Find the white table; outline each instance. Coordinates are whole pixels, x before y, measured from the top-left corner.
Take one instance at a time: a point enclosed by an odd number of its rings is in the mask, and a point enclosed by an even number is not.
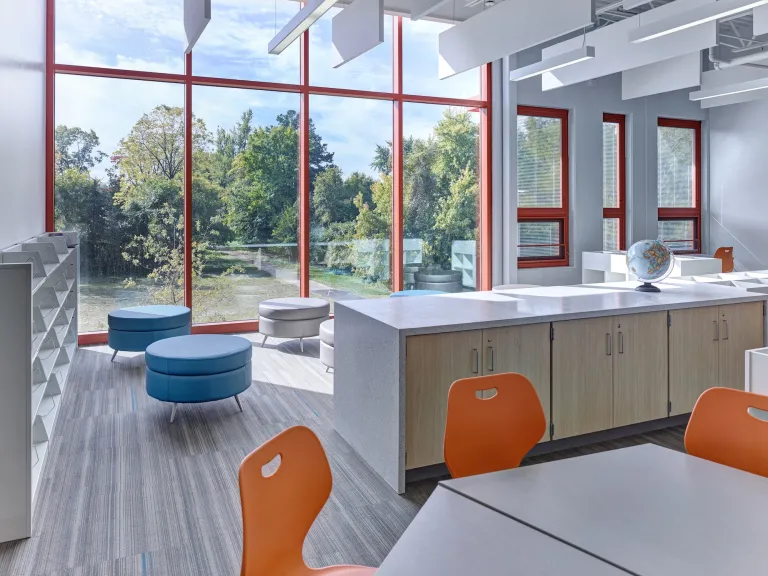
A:
[[[534,576],[626,576],[626,572],[518,522],[445,488],[438,487],[393,549],[377,572],[377,576],[491,576],[513,574]]]
[[[618,282],[637,279],[627,271],[626,251],[584,251],[582,255],[582,283],[589,283]],[[713,257],[702,255],[676,255],[674,263],[674,267],[670,277],[689,276],[722,273],[722,260]]]
[[[644,445],[486,475],[443,482],[442,486],[488,506],[509,517],[635,574],[647,576],[768,574],[768,479],[652,445]]]

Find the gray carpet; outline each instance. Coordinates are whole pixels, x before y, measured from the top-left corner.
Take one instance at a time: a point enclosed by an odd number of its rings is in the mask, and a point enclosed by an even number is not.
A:
[[[222,576],[239,574],[242,533],[237,471],[243,457],[273,435],[294,424],[306,424],[318,434],[331,462],[335,487],[330,500],[313,527],[305,545],[305,558],[311,566],[351,563],[378,566],[435,487],[434,480],[411,484],[403,497],[396,494],[368,468],[332,428],[332,380],[318,360],[318,341],[308,340],[305,354],[299,354],[297,342],[276,342],[264,349],[255,348],[254,383],[242,397],[244,413],[239,412],[234,399],[206,404],[181,406],[174,425],[168,422],[170,407],[145,396],[143,355],[121,356],[111,365],[107,348],[85,348],[78,352],[58,421],[36,504],[32,539],[0,545],[0,576]],[[670,430],[530,459],[537,462],[651,441],[682,450],[682,428]]]

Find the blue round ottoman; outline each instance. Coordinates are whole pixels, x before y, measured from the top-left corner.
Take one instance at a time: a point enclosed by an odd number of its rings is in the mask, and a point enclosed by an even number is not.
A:
[[[432,290],[423,290],[415,289],[413,290],[407,290],[399,292],[395,292],[390,295],[391,298],[412,297],[446,294],[442,291]]]
[[[234,397],[241,411],[242,407],[238,395],[251,385],[251,369],[252,343],[245,338],[225,335],[189,335],[163,339],[148,346],[145,353],[146,363],[146,390],[148,395],[158,400],[174,403],[170,421],[174,421],[178,403],[199,403]]]
[[[185,306],[163,305],[149,305],[132,307],[120,309],[110,312],[108,316],[108,345],[114,350],[112,361],[120,350],[139,352],[144,351],[151,344],[162,339],[191,334],[191,310]]]

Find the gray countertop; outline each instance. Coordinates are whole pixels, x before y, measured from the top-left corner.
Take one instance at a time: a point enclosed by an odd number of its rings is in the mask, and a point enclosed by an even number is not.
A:
[[[689,308],[768,300],[768,295],[751,292],[738,288],[705,284],[687,284],[661,283],[661,293],[642,293],[635,290],[637,281],[600,284],[530,288],[497,292],[472,292],[431,296],[344,301],[336,302],[335,306],[349,308],[408,335],[489,328],[500,326],[517,325]]]

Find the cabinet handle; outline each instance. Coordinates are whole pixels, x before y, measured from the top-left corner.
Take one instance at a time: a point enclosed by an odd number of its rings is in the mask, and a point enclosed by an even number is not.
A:
[[[624,345],[623,332],[619,332],[618,334],[619,338],[619,354],[623,354],[624,352]]]
[[[489,371],[491,372],[495,371],[495,354],[494,347],[490,346],[488,348],[490,352],[490,366]]]
[[[713,321],[714,327],[715,332],[714,341],[719,341],[720,338],[719,333],[719,324],[717,321]]]
[[[724,335],[723,340],[727,340],[729,339],[729,335],[728,322],[726,319],[723,319]]]
[[[612,354],[612,336],[610,333],[606,333],[606,354],[609,356],[613,355]]]
[[[474,366],[473,373],[475,374],[479,374],[479,353],[478,349],[473,349],[474,359]]]

